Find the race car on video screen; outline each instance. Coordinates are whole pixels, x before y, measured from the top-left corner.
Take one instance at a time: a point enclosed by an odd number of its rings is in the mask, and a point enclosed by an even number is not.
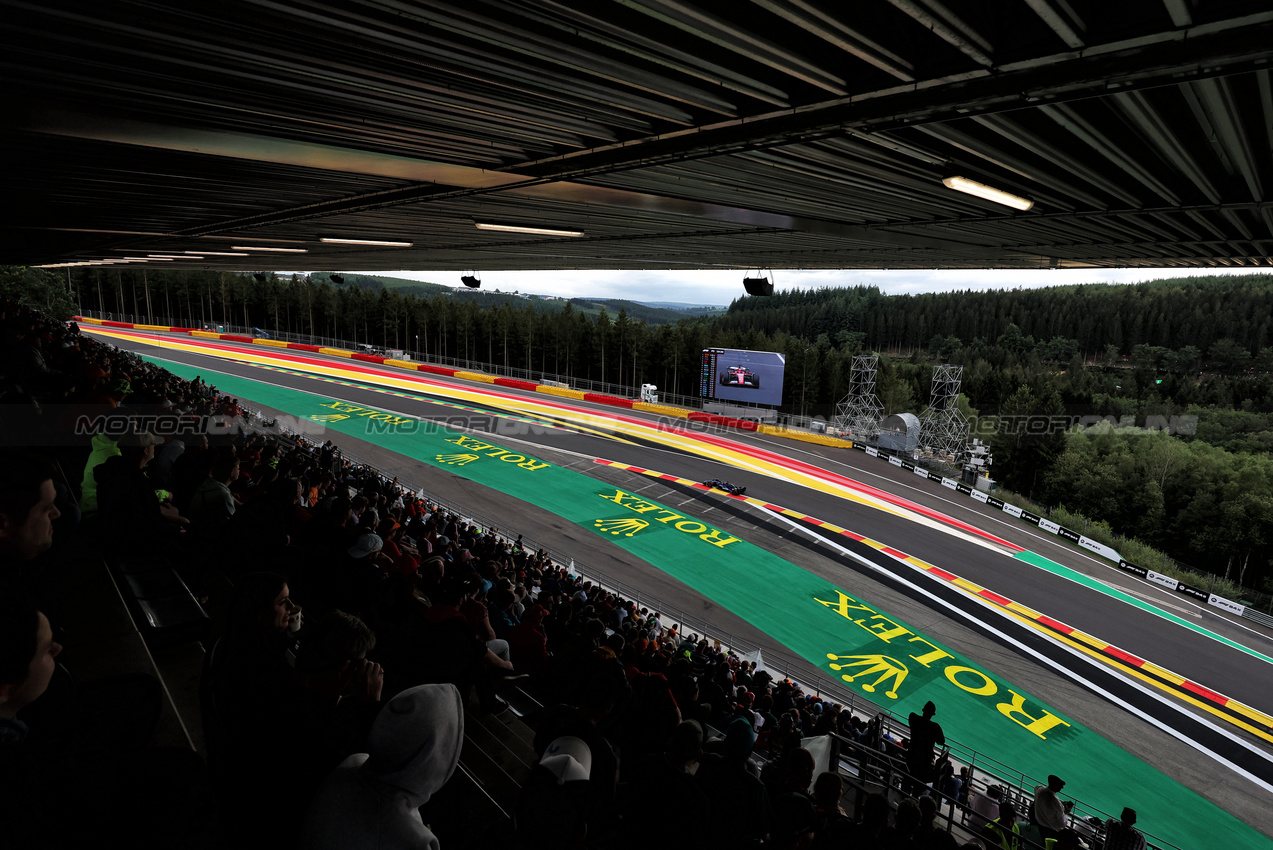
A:
[[[719,383],[723,385],[756,388],[760,387],[759,375],[740,365],[729,367],[729,368],[719,376]]]
[[[714,479],[703,482],[704,486],[711,487],[711,488],[721,490],[731,495],[742,496],[746,494],[746,488],[731,484],[727,482],[717,479]]]

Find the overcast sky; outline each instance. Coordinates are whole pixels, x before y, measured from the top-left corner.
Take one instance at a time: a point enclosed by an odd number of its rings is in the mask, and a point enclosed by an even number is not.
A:
[[[1197,269],[1113,269],[1063,270],[808,270],[777,270],[772,274],[776,289],[873,285],[887,294],[912,294],[969,289],[976,290],[1026,288],[1087,283],[1131,283],[1162,278],[1199,275],[1268,272],[1263,269]],[[566,297],[613,297],[645,302],[669,301],[700,305],[727,305],[742,293],[743,270],[645,271],[592,270],[588,271],[490,271],[481,273],[482,289]],[[400,271],[367,273],[459,286],[460,271]]]

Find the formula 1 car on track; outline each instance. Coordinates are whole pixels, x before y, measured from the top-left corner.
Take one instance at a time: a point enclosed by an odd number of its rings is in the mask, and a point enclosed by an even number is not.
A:
[[[738,365],[730,367],[719,375],[719,381],[720,385],[747,387],[759,389],[760,385],[759,376],[745,367]]]
[[[742,496],[746,495],[746,488],[737,486],[717,479],[714,479],[703,482],[704,486],[711,487],[711,488],[721,490],[731,495]]]

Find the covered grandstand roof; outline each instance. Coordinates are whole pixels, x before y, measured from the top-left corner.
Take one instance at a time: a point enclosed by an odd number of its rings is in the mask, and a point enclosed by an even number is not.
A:
[[[1266,266],[1273,263],[1273,85],[1273,8],[1254,0],[857,0],[742,0],[729,4],[675,0],[377,0],[373,2],[234,0],[213,4],[116,0],[0,0],[4,16],[5,194],[10,209],[0,262],[39,264],[170,254],[169,266],[251,269],[825,268]],[[1026,212],[950,190],[941,180],[963,176],[1035,202]],[[477,223],[564,231],[573,235],[478,229]],[[410,243],[410,247],[323,242],[322,238]]]

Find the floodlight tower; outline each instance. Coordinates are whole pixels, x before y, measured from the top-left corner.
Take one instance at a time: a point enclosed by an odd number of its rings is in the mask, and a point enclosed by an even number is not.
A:
[[[878,355],[856,355],[852,362],[849,394],[839,403],[833,423],[836,428],[851,433],[855,439],[869,442],[874,441],[879,432],[879,424],[884,415],[884,409],[876,393],[876,380],[878,369]]]
[[[948,456],[955,463],[967,447],[969,423],[959,410],[957,404],[962,378],[962,367],[942,363],[934,370],[929,406],[921,417],[920,445],[930,448],[935,455]]]

